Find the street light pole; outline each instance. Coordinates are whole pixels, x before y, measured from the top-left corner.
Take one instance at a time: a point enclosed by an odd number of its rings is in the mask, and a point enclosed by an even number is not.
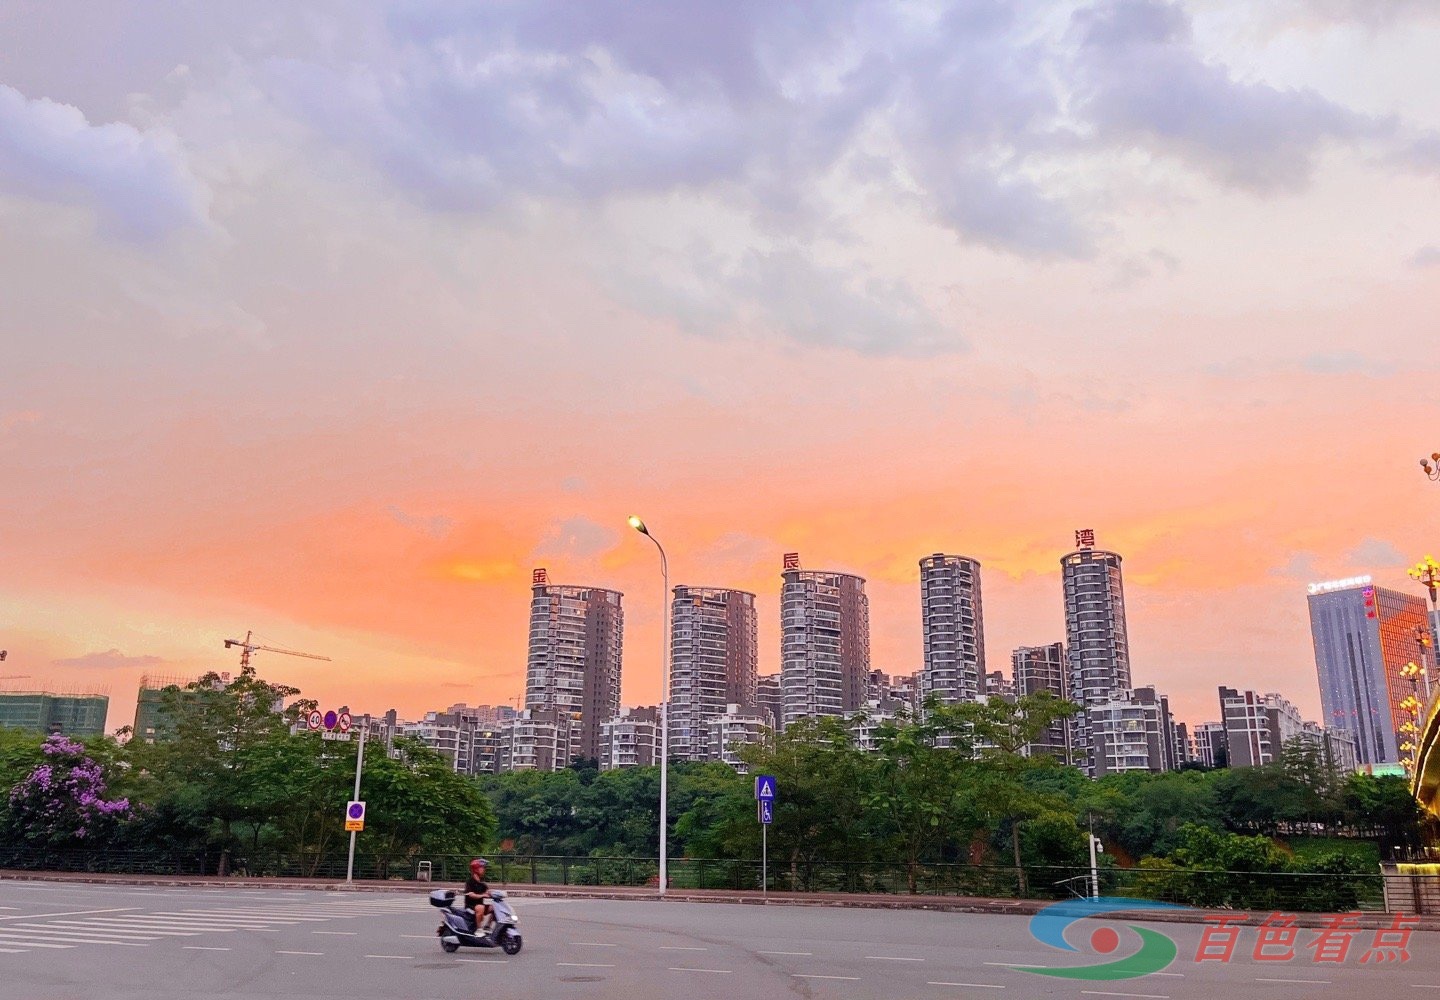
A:
[[[628,520],[629,525],[654,543],[660,555],[663,589],[661,631],[661,680],[662,686],[659,719],[661,733],[659,825],[659,861],[658,894],[665,895],[668,878],[668,754],[669,746],[668,705],[670,690],[669,637],[670,590],[668,580],[668,562],[664,548],[638,516],[631,515]]]

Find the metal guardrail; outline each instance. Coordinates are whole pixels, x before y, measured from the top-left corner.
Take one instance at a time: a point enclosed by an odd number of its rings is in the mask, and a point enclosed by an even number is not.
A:
[[[1204,908],[1328,912],[1384,909],[1387,876],[1381,874],[1277,873],[1104,867],[1098,874],[1101,895],[1145,898]],[[1061,899],[1088,894],[1089,868],[1034,866],[1023,868],[953,864],[923,864],[911,871],[904,863],[812,862],[787,866],[770,864],[769,892],[828,892],[905,895],[913,888],[918,894],[1010,898]],[[521,855],[491,854],[490,880],[496,885],[658,886],[657,858]],[[130,851],[71,852],[0,848],[0,868],[168,876],[217,875],[221,854]],[[673,858],[669,860],[670,886],[675,889],[760,890],[761,861]],[[339,852],[313,856],[266,852],[258,856],[230,855],[230,874],[237,876],[344,879],[346,856]],[[400,860],[363,854],[356,854],[356,877],[418,881],[421,862],[427,862],[434,882],[462,882],[467,872],[470,855],[428,855]]]

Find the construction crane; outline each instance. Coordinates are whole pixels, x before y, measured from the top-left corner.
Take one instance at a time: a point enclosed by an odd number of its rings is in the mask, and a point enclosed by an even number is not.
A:
[[[326,661],[330,661],[331,657],[264,645],[251,643],[252,632],[248,630],[244,641],[231,639],[224,640],[224,645],[226,649],[237,646],[242,650],[240,663],[242,672],[249,666],[251,654],[256,651],[268,651],[287,655]]]

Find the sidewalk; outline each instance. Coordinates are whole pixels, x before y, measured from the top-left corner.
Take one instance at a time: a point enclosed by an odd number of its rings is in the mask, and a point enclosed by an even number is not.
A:
[[[661,898],[653,887],[563,886],[517,883],[510,885],[495,884],[515,897],[623,900],[677,903],[715,903],[780,906],[817,906],[1030,916],[1054,902],[1045,900],[921,895],[771,892],[767,897],[753,891],[673,889]],[[208,876],[161,876],[0,870],[0,881],[42,881],[77,884],[241,889],[271,889],[421,893],[450,884],[397,880],[356,880],[352,887],[339,880],[304,878],[248,878]],[[1107,919],[1199,924],[1215,910],[1190,909],[1171,911],[1145,911],[1108,913]],[[1393,915],[1371,911],[1359,916],[1359,926],[1369,928],[1389,927]],[[1324,927],[1328,918],[1325,914],[1299,913],[1295,924],[1301,927]],[[1440,932],[1440,914],[1417,916],[1419,930]],[[1250,915],[1255,923],[1269,914],[1256,912]]]

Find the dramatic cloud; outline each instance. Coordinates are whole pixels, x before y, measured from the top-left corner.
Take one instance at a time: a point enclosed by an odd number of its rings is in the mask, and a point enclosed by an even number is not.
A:
[[[176,136],[164,129],[140,130],[125,123],[90,124],[78,108],[42,98],[30,100],[12,87],[0,85],[0,190],[59,203],[86,205],[94,210],[103,228],[129,240],[152,240],[179,228],[206,224],[210,196],[209,190],[192,175]]]
[[[1177,157],[1223,182],[1262,193],[1299,189],[1309,178],[1315,158],[1328,141],[1348,142],[1385,133],[1388,126],[1330,102],[1312,91],[1283,89],[1237,79],[1225,66],[1203,60],[1196,50],[1188,15],[1177,5],[1156,0],[1109,0],[1078,13],[1073,22],[1080,41],[1077,60],[1079,112],[1104,142],[1133,144]]]

